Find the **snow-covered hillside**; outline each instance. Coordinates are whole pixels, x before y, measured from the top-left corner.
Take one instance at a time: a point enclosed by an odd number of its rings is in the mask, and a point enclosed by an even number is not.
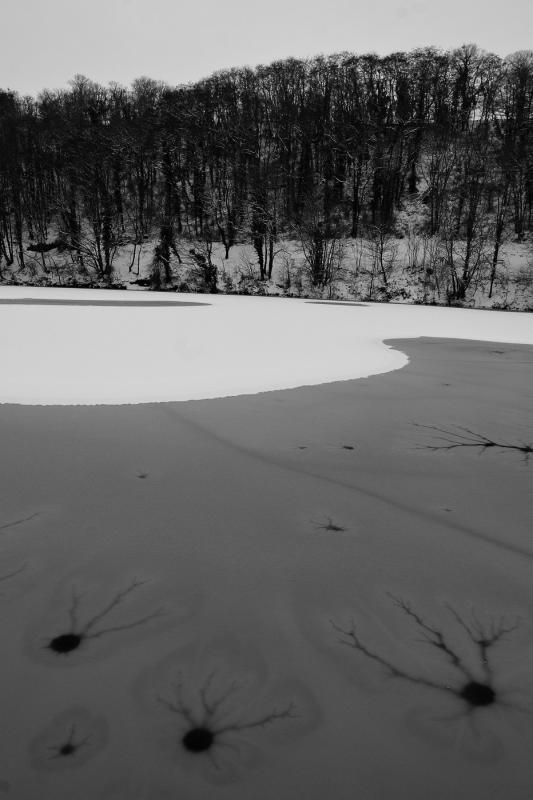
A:
[[[325,286],[312,286],[301,242],[281,238],[275,245],[271,280],[260,281],[256,254],[251,244],[239,243],[232,247],[226,259],[223,244],[182,240],[170,259],[172,282],[166,289],[196,293],[205,291],[204,275],[199,263],[208,258],[217,275],[217,289],[221,293],[387,302],[448,305],[447,291],[450,287],[449,269],[445,263],[445,243],[436,237],[410,233],[408,224],[402,239],[388,234],[381,243],[360,237],[356,239],[348,238],[339,241],[339,259],[332,270],[331,279]],[[491,289],[491,254],[487,252],[467,291],[463,306],[500,310],[531,310],[533,306],[533,256],[530,242],[515,242],[508,236],[502,244]],[[69,254],[54,252],[27,254],[25,270],[3,268],[0,281],[7,285],[52,286],[107,286],[90,267],[80,271]],[[153,281],[153,263],[157,240],[147,240],[139,245],[126,245],[116,249],[112,266],[112,281],[116,287],[131,289],[149,288]],[[454,247],[459,272],[463,245],[459,240]],[[387,286],[383,286],[382,269],[386,272]]]

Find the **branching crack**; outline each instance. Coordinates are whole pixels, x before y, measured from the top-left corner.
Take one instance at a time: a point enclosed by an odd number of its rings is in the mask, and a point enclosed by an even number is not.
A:
[[[72,723],[67,737],[65,741],[57,745],[47,748],[54,753],[49,757],[52,759],[69,757],[75,755],[77,751],[86,745],[90,740],[90,736],[87,736],[81,739],[76,740],[76,726]]]
[[[225,735],[265,727],[281,720],[297,718],[295,706],[292,702],[280,709],[275,708],[268,712],[254,717],[239,719],[234,718],[242,712],[237,693],[244,687],[236,681],[232,681],[223,689],[215,689],[216,672],[209,675],[201,688],[193,696],[193,705],[185,701],[183,683],[181,678],[174,687],[174,699],[170,700],[161,696],[157,696],[158,702],[169,711],[179,716],[185,724],[181,739],[182,748],[191,753],[206,753],[216,770],[220,769],[216,754],[216,746],[232,747],[230,742],[224,740]]]
[[[134,579],[125,589],[118,591],[100,611],[84,623],[79,621],[79,614],[82,595],[73,589],[68,615],[70,624],[68,631],[52,638],[46,646],[57,654],[67,655],[80,647],[83,642],[87,640],[99,638],[106,635],[142,626],[152,620],[161,616],[164,612],[162,607],[137,619],[120,624],[97,628],[98,624],[103,622],[122,602],[145,582]]]
[[[0,531],[2,531],[10,528],[15,527],[31,520],[40,515],[38,511],[26,517],[22,518],[0,525]]]
[[[455,429],[448,430],[437,426],[424,425],[417,423],[412,423],[417,427],[426,429],[434,432],[438,434],[436,438],[439,443],[433,445],[429,444],[422,446],[418,449],[428,449],[432,451],[449,450],[460,448],[470,448],[479,450],[480,455],[488,450],[493,448],[501,450],[513,450],[522,453],[524,457],[524,463],[528,464],[530,455],[533,454],[533,445],[524,443],[518,444],[497,441],[462,426],[455,426]]]
[[[443,659],[457,672],[457,680],[451,682],[447,680],[436,680],[398,666],[393,661],[367,645],[360,636],[353,619],[346,628],[331,620],[331,625],[339,636],[339,643],[357,650],[367,658],[384,668],[390,677],[404,680],[430,689],[434,689],[454,695],[465,703],[469,713],[480,707],[488,706],[500,701],[499,693],[495,687],[495,678],[490,659],[490,650],[518,628],[520,620],[509,621],[502,617],[483,623],[473,610],[469,621],[465,620],[449,603],[446,607],[457,625],[465,632],[473,648],[478,664],[474,669],[469,666],[460,650],[452,644],[448,636],[438,627],[428,622],[404,600],[389,594],[394,604],[408,617],[412,620],[421,635],[421,642],[439,652]]]
[[[346,531],[346,528],[338,525],[333,522],[331,517],[325,517],[326,522],[321,523],[312,519],[311,521],[315,528],[322,530],[334,532],[341,532]]]

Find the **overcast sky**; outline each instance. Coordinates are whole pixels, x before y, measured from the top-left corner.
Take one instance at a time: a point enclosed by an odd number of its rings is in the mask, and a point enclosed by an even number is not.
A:
[[[518,50],[533,49],[533,2],[526,0],[380,0],[206,0],[0,0],[2,32],[0,50],[0,87],[34,95],[44,88],[64,88],[76,73],[103,84],[114,81],[128,86],[134,78],[146,75],[173,85],[194,81],[217,70],[245,65],[253,66],[292,56],[301,57],[345,51],[386,53],[432,45],[446,49],[472,42],[487,50],[503,56]]]

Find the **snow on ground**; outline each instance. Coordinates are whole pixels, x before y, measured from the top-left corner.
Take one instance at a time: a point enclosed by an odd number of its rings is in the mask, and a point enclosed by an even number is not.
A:
[[[400,368],[408,362],[406,356],[382,343],[387,339],[426,336],[533,344],[533,318],[528,314],[369,303],[343,304],[295,299],[208,295],[137,293],[121,291],[0,287],[0,401],[28,404],[117,404],[196,399],[247,394],[359,378]]]
[[[218,290],[226,293],[284,295],[291,297],[314,296],[351,300],[384,299],[374,240],[360,237],[343,239],[341,264],[331,285],[320,289],[309,284],[309,267],[305,260],[301,242],[283,237],[275,245],[272,277],[270,281],[260,281],[256,254],[252,244],[241,242],[232,246],[227,259],[222,243],[212,242],[211,262],[218,272]],[[401,238],[387,235],[380,255],[387,270],[389,298],[395,302],[447,304],[448,270],[443,266],[446,261],[442,240],[415,232],[422,223],[416,212],[414,218],[407,215],[400,227],[404,233]],[[463,306],[488,309],[531,310],[533,299],[533,268],[531,242],[515,242],[507,235],[502,242],[492,292],[489,298],[490,274],[493,253],[489,245],[479,270],[467,292]],[[78,274],[71,257],[51,252],[26,257],[27,270],[4,270],[3,280],[46,287],[51,283],[68,286],[72,280],[98,280],[93,269],[84,275]],[[154,254],[159,241],[152,239],[139,246],[131,244],[118,248],[112,265],[114,282],[138,291],[137,279],[150,280]],[[178,247],[180,257],[171,256],[171,266],[174,288],[180,288],[182,284],[190,291],[200,290],[197,261],[191,253],[208,254],[204,243],[192,240],[180,240]],[[459,241],[454,245],[458,270],[465,244]]]

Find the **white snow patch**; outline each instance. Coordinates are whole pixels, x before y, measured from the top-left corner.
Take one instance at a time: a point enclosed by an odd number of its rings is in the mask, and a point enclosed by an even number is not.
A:
[[[363,303],[344,304],[282,298],[67,289],[0,286],[0,402],[43,405],[114,404],[178,401],[256,393],[358,378],[399,369],[409,361],[404,354],[385,345],[383,340],[422,336],[533,344],[533,319],[530,314],[433,307]],[[100,305],[68,305],[68,301],[99,301]],[[42,305],[20,303],[25,298],[44,301]],[[46,305],[52,299],[63,299],[67,304]],[[109,300],[110,308],[101,305],[102,300]],[[155,300],[162,302],[161,308],[154,307]]]

